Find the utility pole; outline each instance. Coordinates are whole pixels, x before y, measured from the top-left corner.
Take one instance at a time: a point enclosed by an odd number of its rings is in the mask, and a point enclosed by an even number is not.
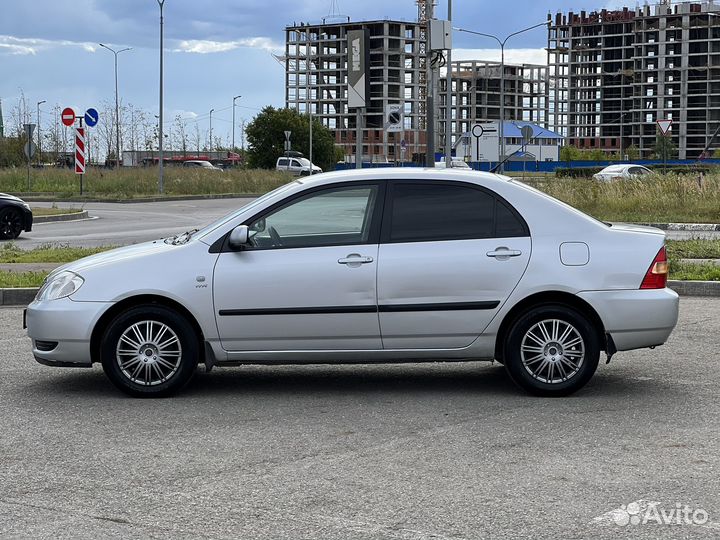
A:
[[[39,167],[41,158],[41,135],[40,112],[40,105],[46,103],[46,100],[42,100],[37,102],[37,114],[36,118],[37,122],[37,140],[38,138],[37,163]]]
[[[233,96],[232,114],[232,151],[235,152],[235,126],[236,128],[235,121],[235,104],[236,100],[242,97],[241,95],[238,95],[234,97]]]
[[[210,110],[209,115],[209,151],[212,151],[213,146],[212,133],[212,115],[214,111],[214,108]]]
[[[164,27],[163,10],[165,0],[157,0],[160,10],[160,61],[159,94],[159,178],[159,192],[161,195],[164,191],[164,176],[163,149],[163,55],[164,51],[163,36],[163,25]]]
[[[452,89],[452,49],[447,49],[447,69],[446,82],[447,86],[446,99],[446,114],[445,147],[445,162],[447,170],[451,168],[452,160],[451,156],[452,148]],[[448,12],[447,14],[450,27],[452,24],[452,0],[448,0]]]
[[[434,98],[435,90],[435,70],[432,64],[432,58],[433,54],[429,42],[431,38],[430,33],[430,22],[434,17],[434,2],[429,0],[426,4],[427,29],[426,34],[428,41],[426,45],[426,54],[427,84],[428,84],[426,104],[427,139],[426,144],[426,167],[435,167],[435,102]]]
[[[99,43],[100,46],[108,50],[114,54],[115,91],[115,107],[116,139],[116,158],[115,169],[119,168],[120,158],[120,118],[119,114],[118,79],[118,55],[119,53],[131,50],[131,48],[124,48],[116,51],[108,46],[101,43]]]

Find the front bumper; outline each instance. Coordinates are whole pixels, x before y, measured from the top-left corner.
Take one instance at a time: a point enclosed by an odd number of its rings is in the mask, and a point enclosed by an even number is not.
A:
[[[67,297],[62,299],[41,302],[33,301],[28,307],[25,316],[27,327],[27,335],[32,339],[33,355],[38,362],[46,365],[88,367],[92,364],[90,341],[93,329],[100,316],[113,304],[108,302],[76,302]],[[46,350],[49,344],[57,343],[50,350]]]
[[[677,323],[679,307],[679,298],[675,290],[666,289],[642,290],[588,291],[579,293],[578,296],[588,302],[596,311],[602,320],[606,331],[611,335],[618,351],[623,351],[660,345],[666,341]]]
[[[23,228],[25,232],[30,232],[32,231],[33,219],[33,215],[31,211],[26,210],[24,214],[24,224]]]

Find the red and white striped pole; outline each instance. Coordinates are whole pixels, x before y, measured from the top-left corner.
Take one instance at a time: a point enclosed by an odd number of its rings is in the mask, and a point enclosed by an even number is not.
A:
[[[86,149],[85,128],[81,126],[75,128],[75,173],[80,175],[80,194],[83,195],[83,182],[86,165]]]

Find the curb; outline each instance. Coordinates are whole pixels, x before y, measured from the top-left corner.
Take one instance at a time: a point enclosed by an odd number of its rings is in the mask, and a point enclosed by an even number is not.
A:
[[[26,306],[33,301],[39,288],[0,288],[0,305],[5,306]]]
[[[720,297],[720,281],[688,281],[670,280],[667,285],[681,296],[698,297]],[[0,288],[0,306],[9,306],[22,307],[26,306],[33,301],[39,288]]]
[[[15,195],[27,202],[62,202],[105,203],[116,203],[125,204],[155,202],[188,201],[195,200],[230,199],[239,198],[256,198],[262,196],[262,194],[250,193],[241,193],[219,194],[195,195],[141,197],[129,199],[86,197],[75,196],[65,197],[56,197],[50,194],[26,194],[18,193],[13,195]]]
[[[688,231],[692,232],[695,231],[699,232],[720,231],[720,224],[683,223],[634,223],[637,225],[649,226],[668,231]]]
[[[84,211],[66,214],[61,214],[45,216],[39,216],[33,218],[33,224],[49,223],[53,222],[72,221],[87,219],[89,218],[88,211]]]

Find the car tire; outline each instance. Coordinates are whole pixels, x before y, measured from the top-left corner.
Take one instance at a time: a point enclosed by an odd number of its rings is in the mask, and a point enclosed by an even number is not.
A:
[[[5,240],[15,239],[19,236],[23,229],[23,217],[20,211],[14,208],[4,208],[0,213],[0,239]]]
[[[513,381],[529,393],[540,396],[553,397],[567,396],[582,388],[591,378],[597,369],[600,352],[600,345],[597,331],[584,315],[571,307],[559,304],[537,306],[529,310],[517,318],[506,337],[504,356],[506,370]]]
[[[108,325],[101,342],[101,360],[104,372],[118,389],[134,397],[165,397],[176,393],[186,385],[195,373],[199,358],[199,343],[194,329],[187,319],[171,309],[164,306],[151,304],[134,307],[121,313]]]

